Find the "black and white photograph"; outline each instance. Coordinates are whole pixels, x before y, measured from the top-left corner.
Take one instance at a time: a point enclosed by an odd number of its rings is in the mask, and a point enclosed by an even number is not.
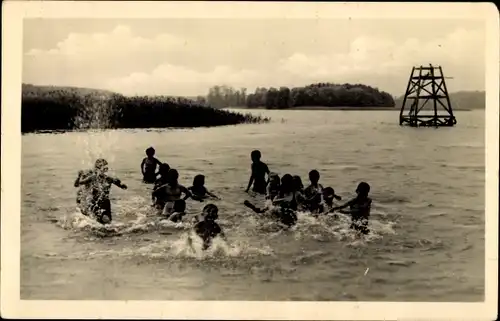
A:
[[[498,9],[493,3],[175,2],[40,2],[6,1],[2,30],[2,315],[6,317],[125,318],[204,318],[320,320],[327,319],[393,319],[405,317],[495,318],[497,298],[498,207],[499,29]]]

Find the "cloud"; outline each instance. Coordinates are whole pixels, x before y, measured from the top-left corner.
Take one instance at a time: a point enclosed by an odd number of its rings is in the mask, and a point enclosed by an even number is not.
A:
[[[216,44],[225,43],[220,39],[214,40],[214,47],[207,46],[207,42],[200,43],[193,40],[164,33],[147,38],[136,35],[127,26],[118,26],[109,33],[85,34],[72,34],[49,50],[32,49],[24,55],[24,82],[36,84],[68,85],[110,89],[127,94],[197,95],[206,93],[211,85],[224,84],[252,89],[259,86],[297,86],[315,82],[356,82],[369,84],[395,94],[401,94],[405,87],[412,66],[431,63],[442,66],[447,75],[455,77],[449,86],[450,90],[471,89],[484,89],[484,68],[485,42],[484,31],[471,29],[457,29],[444,37],[427,40],[412,38],[397,42],[389,37],[359,36],[351,40],[347,50],[324,52],[320,54],[306,53],[297,48],[294,53],[280,59],[273,50],[273,46],[240,45],[236,49],[229,44],[217,49]],[[253,64],[251,68],[237,64],[238,59],[229,59],[225,63],[221,57],[242,57],[241,61],[253,56],[257,62],[274,57],[274,64]],[[209,59],[218,56],[218,60]]]
[[[260,72],[242,69],[238,69],[227,66],[217,66],[213,70],[206,72],[196,71],[185,67],[172,65],[167,63],[158,66],[150,73],[133,73],[126,77],[119,77],[110,79],[106,84],[106,88],[112,88],[117,89],[126,94],[162,94],[183,95],[192,96],[207,93],[209,87],[222,84],[228,84],[236,88],[245,87],[250,83],[258,83],[260,76]]]
[[[455,90],[466,89],[479,89],[484,88],[485,60],[485,43],[484,34],[479,31],[457,29],[456,31],[443,38],[426,41],[411,38],[401,43],[395,42],[388,38],[378,37],[358,37],[351,42],[348,52],[306,56],[305,54],[297,53],[279,62],[279,71],[298,77],[302,75],[312,81],[317,81],[358,82],[372,84],[390,92],[403,92],[412,67],[418,65],[441,65],[446,76],[454,77],[451,88]]]
[[[145,53],[166,52],[170,49],[182,45],[184,41],[181,39],[168,34],[161,34],[149,39],[137,36],[132,33],[129,27],[123,26],[118,26],[109,33],[83,34],[70,33],[66,39],[58,43],[56,48],[44,51],[35,48],[25,54],[28,56],[52,56],[69,57],[83,60],[88,59],[94,59],[113,58],[133,55],[137,53]]]

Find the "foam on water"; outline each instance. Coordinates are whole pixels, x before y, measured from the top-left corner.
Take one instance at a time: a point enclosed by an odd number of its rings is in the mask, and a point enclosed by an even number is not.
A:
[[[153,240],[148,244],[137,248],[125,246],[118,250],[114,249],[98,251],[82,254],[75,254],[76,257],[87,256],[120,256],[174,259],[219,260],[226,258],[247,258],[253,256],[274,256],[274,250],[271,245],[252,244],[252,236],[262,239],[276,240],[290,234],[296,241],[305,242],[309,241],[324,242],[336,241],[348,246],[365,246],[369,243],[375,242],[387,235],[395,234],[393,227],[395,222],[384,219],[385,213],[374,211],[369,223],[370,233],[361,237],[350,228],[351,221],[348,215],[340,214],[315,217],[306,212],[297,212],[298,220],[296,226],[289,229],[282,229],[281,225],[270,219],[256,215],[248,215],[243,211],[234,213],[235,217],[244,215],[245,219],[231,225],[221,224],[229,241],[226,242],[219,238],[214,239],[212,246],[203,252],[201,239],[194,234],[191,229],[194,225],[189,221],[190,216],[186,215],[184,222],[176,223],[151,213],[143,203],[144,199],[137,197],[124,202],[119,202],[114,217],[120,218],[107,225],[102,225],[91,218],[82,214],[79,210],[71,211],[59,219],[56,224],[64,229],[71,230],[75,233],[82,232],[87,233],[91,236],[119,238],[139,233],[145,234],[152,233],[158,235],[172,235],[167,239]]]

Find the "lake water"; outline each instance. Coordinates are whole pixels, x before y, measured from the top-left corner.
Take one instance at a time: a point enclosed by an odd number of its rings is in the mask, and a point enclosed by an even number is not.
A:
[[[457,112],[458,126],[453,128],[411,128],[398,126],[398,111],[253,111],[252,112],[272,117],[273,122],[266,124],[190,129],[158,130],[126,130],[53,134],[27,134],[22,137],[21,299],[207,300],[450,301],[482,301],[484,297],[484,216],[484,111]],[[280,173],[300,174],[305,184],[309,169],[319,169],[323,186],[332,186],[345,201],[353,196],[357,183],[363,180],[370,183],[373,205],[370,223],[372,234],[365,239],[355,239],[349,230],[347,219],[315,219],[301,213],[297,227],[289,231],[278,231],[273,223],[258,218],[242,205],[245,199],[263,205],[262,199],[244,193],[250,170],[250,151],[259,148],[271,170]],[[145,149],[150,145],[156,148],[158,158],[179,170],[181,184],[190,185],[195,174],[206,174],[206,187],[223,198],[218,202],[220,221],[230,243],[217,242],[208,253],[193,252],[186,242],[187,226],[165,223],[149,213],[150,187],[141,183],[140,165]],[[113,229],[121,231],[121,236],[100,237],[95,222],[84,219],[75,208],[76,189],[72,186],[78,170],[91,167],[95,158],[103,156],[110,162],[110,171],[128,185],[128,190],[112,189]],[[188,200],[188,213],[198,214],[204,204]]]

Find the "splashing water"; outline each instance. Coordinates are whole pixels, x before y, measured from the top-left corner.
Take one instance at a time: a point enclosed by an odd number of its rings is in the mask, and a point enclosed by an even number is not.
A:
[[[104,158],[111,162],[115,161],[115,157],[116,153],[112,152],[117,145],[118,139],[117,135],[111,131],[106,130],[113,127],[113,117],[115,113],[109,100],[104,96],[85,96],[83,99],[83,105],[74,121],[74,125],[77,130],[85,131],[86,135],[82,136],[78,136],[79,141],[84,147],[85,157],[82,161],[82,166],[86,167],[92,166],[97,158]]]

